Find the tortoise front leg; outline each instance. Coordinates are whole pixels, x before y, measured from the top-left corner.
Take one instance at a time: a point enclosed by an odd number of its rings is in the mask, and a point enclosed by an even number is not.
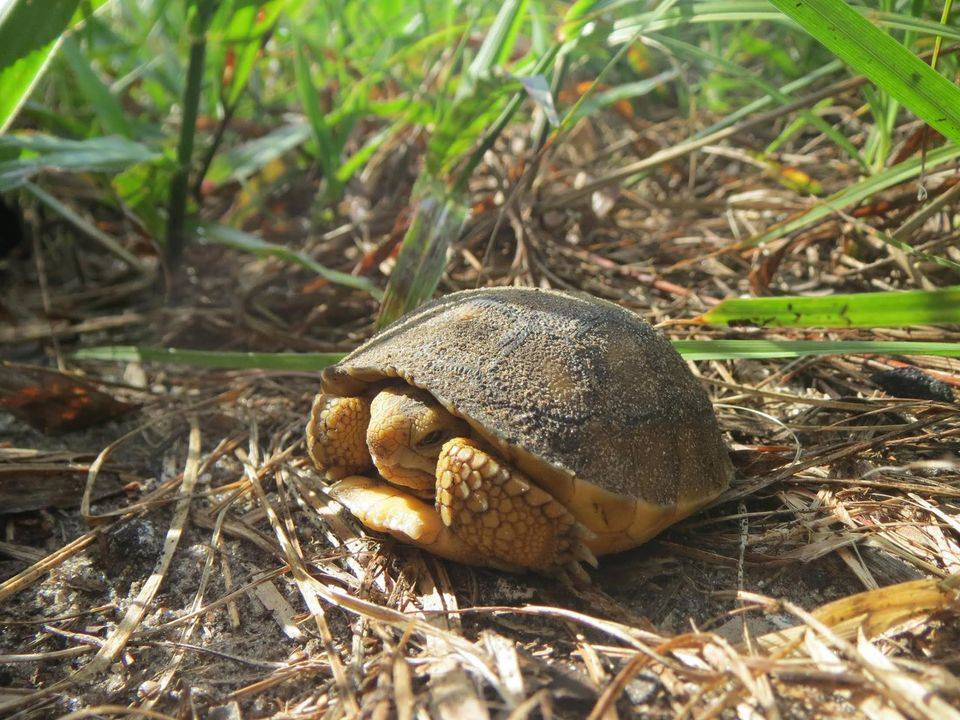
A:
[[[311,411],[306,434],[309,455],[318,469],[331,479],[338,480],[329,490],[330,495],[344,506],[368,529],[389,534],[402,542],[423,548],[439,556],[465,563],[498,567],[497,563],[478,556],[475,550],[466,544],[444,525],[434,507],[401,488],[358,474],[374,467],[365,441],[371,415],[370,404],[365,398],[328,396],[322,393],[316,396]]]
[[[570,573],[580,580],[589,580],[578,562],[596,566],[596,558],[583,541],[593,534],[577,521],[568,510],[548,493],[531,482],[523,473],[497,460],[470,438],[454,438],[443,446],[438,460],[436,504],[441,520],[464,542],[477,549],[477,555],[515,569],[528,569],[551,574]]]
[[[437,511],[434,507],[400,488],[363,476],[349,476],[334,484],[329,491],[330,495],[348,509],[365,528],[389,534],[401,542],[419,547],[439,556],[467,564],[498,566],[495,562],[488,563],[477,557],[476,551],[465,543],[443,524]]]
[[[366,444],[366,434],[370,419],[370,405],[367,400],[357,397],[338,397],[320,393],[315,397],[311,410],[306,433],[308,453],[318,469],[334,480],[345,476],[364,472],[373,466]]]

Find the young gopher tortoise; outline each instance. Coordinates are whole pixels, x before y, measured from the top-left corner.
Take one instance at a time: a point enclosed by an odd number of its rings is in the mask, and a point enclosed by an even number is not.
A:
[[[707,395],[667,340],[632,313],[612,303],[582,294],[519,288],[494,288],[454,293],[428,303],[389,326],[322,374],[322,389],[313,404],[306,432],[309,453],[317,467],[336,483],[330,492],[366,526],[447,558],[474,565],[585,577],[580,561],[596,566],[596,555],[632,548],[711,501],[728,486],[733,470]],[[374,466],[380,478],[368,476]]]

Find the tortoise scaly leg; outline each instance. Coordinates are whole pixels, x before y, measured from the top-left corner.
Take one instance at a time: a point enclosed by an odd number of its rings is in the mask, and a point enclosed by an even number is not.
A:
[[[496,565],[477,557],[474,549],[467,545],[443,524],[435,507],[414,496],[409,490],[356,474],[373,468],[366,433],[371,423],[371,404],[363,398],[327,396],[321,393],[314,400],[306,432],[308,451],[315,465],[331,479],[339,480],[328,489],[329,494],[348,509],[365,528],[388,534],[404,543],[420,547],[442,557],[466,563]]]
[[[475,550],[466,544],[444,525],[434,507],[400,488],[363,476],[349,476],[335,483],[329,490],[331,496],[347,508],[365,528],[389,534],[401,542],[419,547],[441,557],[469,564],[496,564],[479,562]]]
[[[467,544],[477,549],[479,557],[487,557],[504,566],[562,575],[569,573],[577,580],[590,582],[579,562],[585,562],[595,567],[597,560],[584,542],[592,533],[578,522],[564,506],[518,471],[498,461],[475,441],[465,438],[454,438],[444,445],[438,458],[436,505],[442,522]]]
[[[308,452],[316,467],[333,480],[366,471],[372,466],[370,455],[366,445],[366,433],[370,420],[370,403],[363,398],[330,396],[320,393],[315,397],[311,410],[306,435]]]

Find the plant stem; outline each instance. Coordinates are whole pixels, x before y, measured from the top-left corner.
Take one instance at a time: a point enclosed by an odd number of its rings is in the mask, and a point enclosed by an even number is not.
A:
[[[182,115],[177,157],[178,167],[171,180],[169,197],[166,242],[167,261],[171,268],[176,267],[180,261],[186,241],[184,233],[190,170],[196,131],[196,125],[205,64],[206,44],[206,31],[216,4],[211,0],[196,0],[190,24],[190,47],[187,79],[182,102]]]
[[[215,133],[204,155],[194,179],[192,192],[195,202],[201,203],[203,191],[202,183],[211,166],[239,101],[223,106],[223,115]]]
[[[936,69],[941,52],[942,44],[942,35],[938,34],[935,39],[935,43],[933,53],[930,64],[933,69]],[[940,24],[945,26],[948,24],[952,8],[953,0],[946,0],[940,20]]]
[[[222,109],[223,115],[214,136],[205,153],[193,183],[193,195],[195,200],[198,204],[202,198],[202,183],[211,166],[229,125],[242,97],[238,96],[232,103],[224,101]],[[273,34],[273,28],[263,34],[260,44],[261,50],[266,47]]]

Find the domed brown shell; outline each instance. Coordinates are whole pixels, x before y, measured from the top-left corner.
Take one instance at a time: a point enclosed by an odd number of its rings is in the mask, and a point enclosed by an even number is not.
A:
[[[668,340],[636,315],[612,303],[586,295],[525,288],[490,288],[454,293],[428,303],[395,322],[322,374],[323,391],[333,395],[360,395],[385,380],[399,378],[429,392],[451,412],[463,418],[504,456],[583,517],[575,505],[592,502],[599,519],[588,526],[628,526],[638,505],[694,507],[716,496],[728,485],[733,471],[708,396]],[[583,482],[623,498],[623,523],[607,516],[618,503],[596,502],[594,488],[582,489]]]

